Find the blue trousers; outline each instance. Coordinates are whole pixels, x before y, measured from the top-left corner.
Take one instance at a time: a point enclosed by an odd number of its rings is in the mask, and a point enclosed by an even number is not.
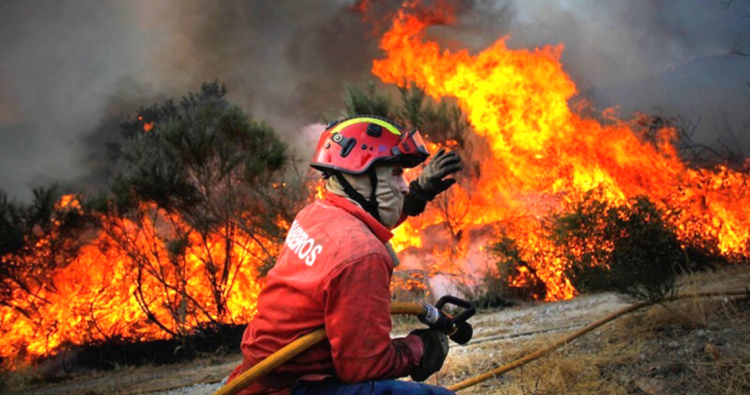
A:
[[[426,395],[455,395],[455,393],[444,388],[412,382],[408,382],[392,380],[386,380],[372,381],[354,384],[347,384],[334,380],[327,380],[316,382],[298,382],[292,389],[292,395],[398,395],[403,394]]]

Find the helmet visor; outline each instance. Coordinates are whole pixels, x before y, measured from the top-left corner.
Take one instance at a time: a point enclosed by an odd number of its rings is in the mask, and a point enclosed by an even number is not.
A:
[[[403,163],[404,167],[414,167],[426,160],[429,155],[429,151],[418,129],[414,128],[410,132],[403,134],[398,146],[399,156],[399,160]]]

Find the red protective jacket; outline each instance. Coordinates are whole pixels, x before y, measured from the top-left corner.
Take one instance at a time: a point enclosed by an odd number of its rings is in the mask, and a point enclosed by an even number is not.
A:
[[[384,245],[393,235],[388,230],[363,210],[346,199],[329,193],[325,199],[316,201],[302,210],[295,219],[275,267],[268,273],[267,284],[258,297],[258,312],[245,331],[241,345],[243,361],[230,376],[230,380],[298,338],[325,326],[327,339],[284,364],[259,382],[249,387],[240,394],[288,394],[290,386],[298,379],[317,380],[333,376],[344,382],[359,382],[376,379],[405,377],[419,362],[424,352],[421,340],[416,335],[391,340],[390,282],[394,264]]]

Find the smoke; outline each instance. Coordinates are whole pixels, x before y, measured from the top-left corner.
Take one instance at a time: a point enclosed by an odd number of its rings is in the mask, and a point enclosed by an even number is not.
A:
[[[92,184],[102,186],[108,175],[105,142],[117,139],[119,123],[135,114],[139,107],[197,90],[203,81],[219,80],[230,89],[230,99],[266,120],[289,138],[303,125],[319,120],[321,111],[335,107],[345,80],[367,77],[370,60],[374,56],[376,38],[367,36],[357,16],[349,14],[347,2],[339,1],[311,4],[289,1],[238,1],[214,2],[173,0],[164,2],[136,1],[101,2],[85,1],[3,2],[0,6],[3,21],[0,25],[0,55],[3,60],[0,70],[0,187],[13,197],[27,199],[33,187],[56,181],[75,189]]]
[[[102,104],[113,91],[114,84],[124,75],[141,73],[145,70],[131,44],[140,40],[141,34],[125,23],[129,15],[114,4],[93,1],[52,1],[30,2],[1,2],[0,45],[0,80],[2,84],[0,106],[0,154],[2,169],[0,173],[0,187],[15,197],[29,197],[30,187],[58,180],[63,181],[84,174],[85,170],[78,162],[80,155],[80,139],[101,116]]]
[[[105,142],[117,138],[119,123],[143,106],[198,90],[201,82],[217,80],[227,85],[230,100],[270,123],[302,156],[308,153],[302,128],[320,121],[322,115],[337,115],[344,83],[369,79],[372,59],[380,57],[374,27],[363,23],[360,15],[352,13],[353,0],[297,1],[230,0],[218,2],[195,0],[148,1],[44,0],[32,2],[0,2],[0,152],[0,188],[15,198],[28,199],[32,187],[58,180],[73,189],[101,187],[108,177]],[[431,28],[429,34],[447,48],[480,50],[508,33],[510,47],[529,47],[565,43],[563,61],[584,95],[603,107],[620,104],[624,114],[633,110],[702,113],[707,107],[731,109],[730,121],[741,127],[738,111],[747,109],[748,58],[729,54],[750,23],[722,5],[721,1],[682,0],[627,2],[522,0],[494,1],[453,1],[460,14],[456,26]],[[371,1],[384,16],[396,8],[401,1]],[[703,115],[704,134],[710,139],[717,132],[710,115]],[[705,91],[705,95],[689,94],[694,89]]]
[[[622,118],[629,119],[639,112],[683,119],[682,124],[694,127],[693,143],[709,145],[719,152],[731,151],[739,157],[750,155],[750,56],[750,0],[660,0],[605,2],[593,0],[501,0],[493,2],[479,2],[482,6],[458,20],[458,26],[433,28],[431,34],[437,33],[441,38],[455,39],[463,42],[456,47],[479,51],[505,34],[509,48],[535,48],[547,45],[563,44],[562,64],[579,88],[579,96],[600,109],[613,107],[619,109]]]
[[[571,74],[582,95],[600,108],[618,107],[625,119],[637,111],[668,116],[683,116],[697,126],[695,142],[714,145],[731,144],[738,154],[750,155],[749,121],[750,105],[750,58],[731,53],[746,48],[750,42],[750,18],[740,16],[750,12],[750,1],[661,0],[612,2],[585,0],[552,2],[541,0],[509,1],[515,13],[509,43],[511,47],[534,47],[546,44],[564,43],[565,48],[562,59],[566,70]]]

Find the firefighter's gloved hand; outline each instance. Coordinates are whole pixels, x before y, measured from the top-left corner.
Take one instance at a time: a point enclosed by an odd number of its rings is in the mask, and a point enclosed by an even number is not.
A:
[[[431,161],[427,164],[418,178],[410,184],[410,189],[415,192],[418,196],[431,202],[437,195],[443,192],[456,183],[456,179],[446,179],[446,177],[451,175],[462,169],[461,159],[456,152],[445,153],[445,149],[441,148],[431,159]]]
[[[449,351],[448,339],[447,335],[440,331],[432,329],[419,329],[409,333],[419,337],[422,341],[424,345],[424,353],[418,366],[412,369],[410,376],[415,381],[424,381],[433,374],[441,369]]]
[[[404,196],[403,208],[402,211],[408,216],[416,216],[421,214],[426,209],[427,200],[420,197],[415,193],[413,187],[410,187],[410,191]],[[413,181],[412,184],[415,182],[417,181]]]
[[[433,200],[436,196],[449,188],[456,183],[455,179],[446,178],[462,169],[461,160],[457,153],[453,152],[446,153],[443,147],[433,156],[430,162],[426,165],[418,179],[411,182],[409,193],[405,196],[403,212],[410,216],[415,216],[421,214],[424,210],[427,202]]]

